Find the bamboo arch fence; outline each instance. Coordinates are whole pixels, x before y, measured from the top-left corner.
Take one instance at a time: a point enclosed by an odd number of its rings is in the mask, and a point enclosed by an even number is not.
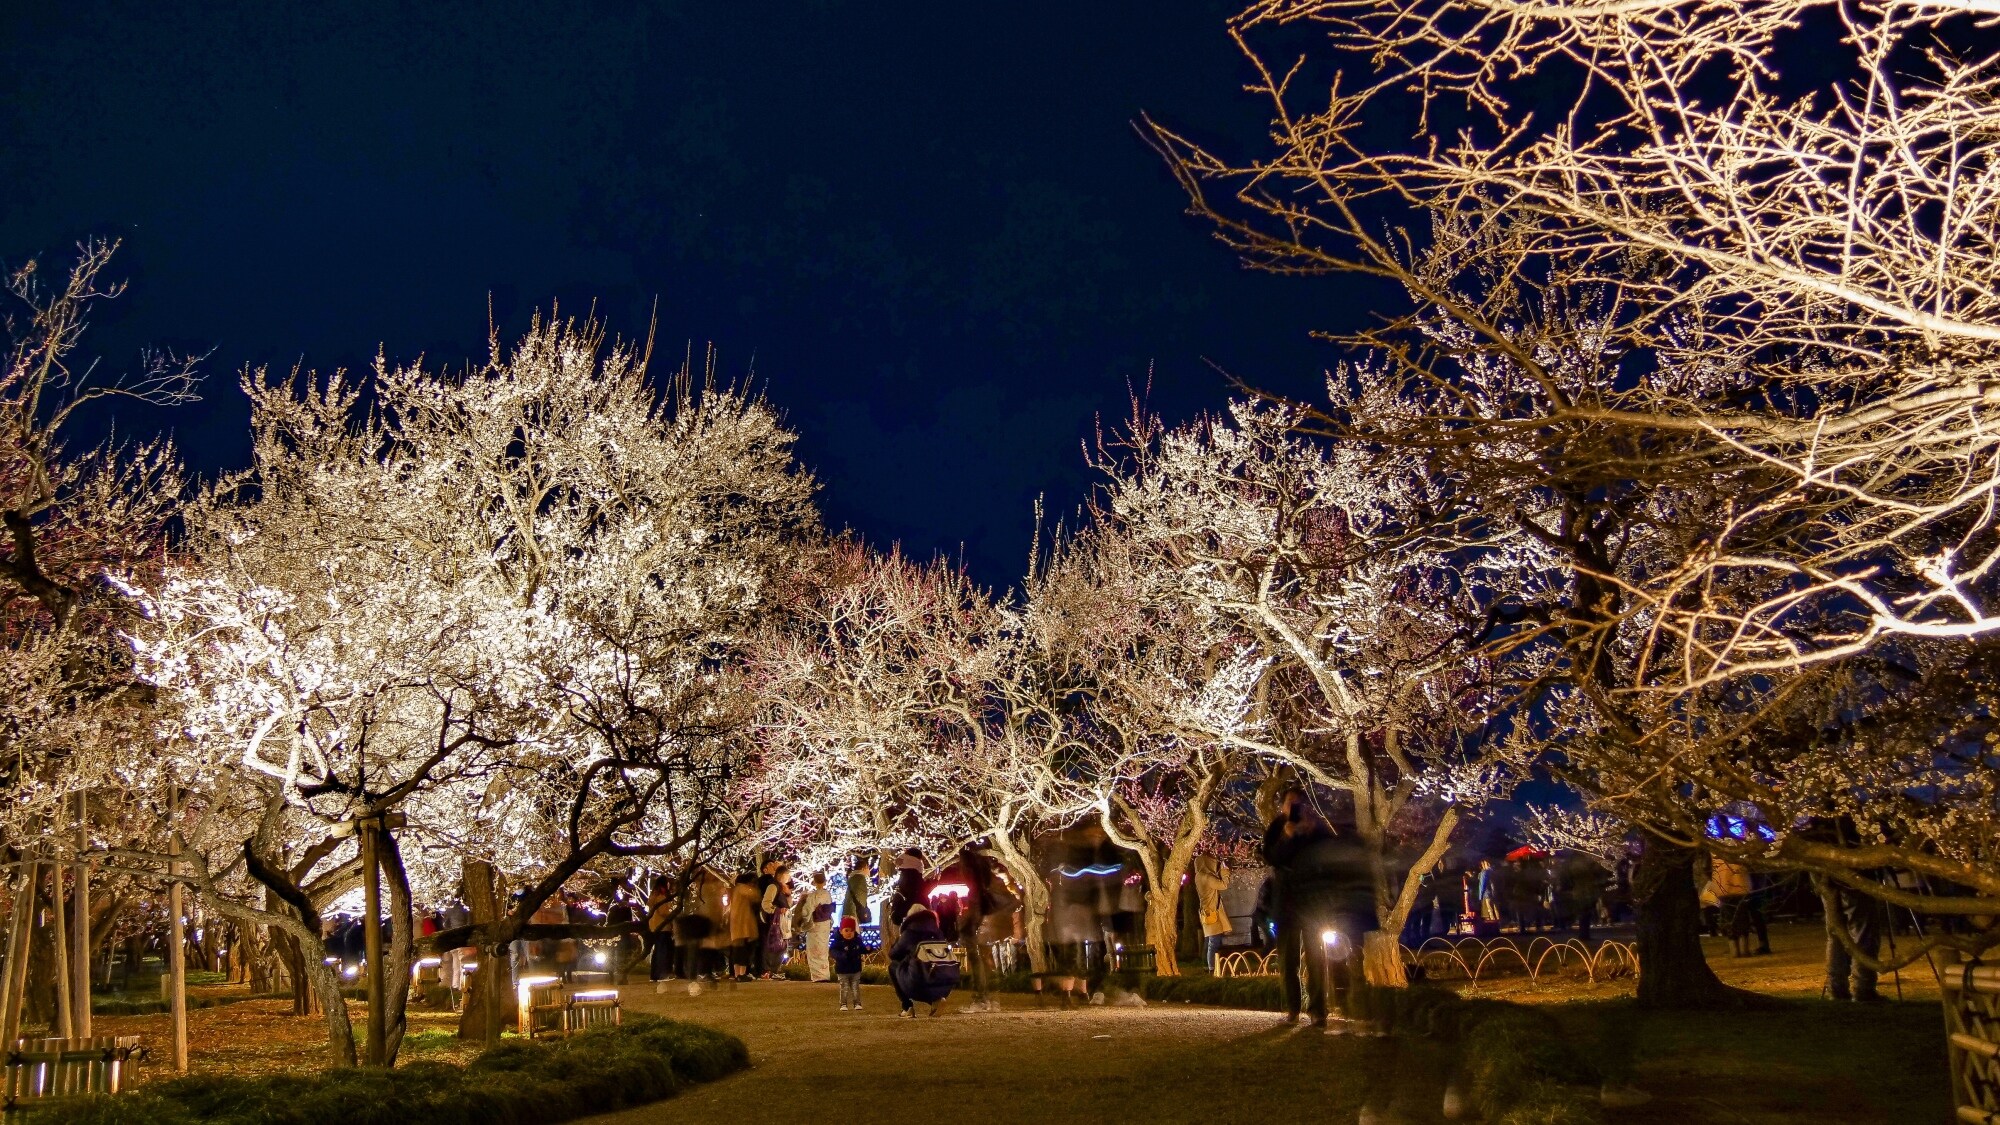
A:
[[[1579,971],[1590,984],[1637,975],[1639,956],[1631,943],[1608,939],[1592,945],[1572,937],[1561,941],[1538,934],[1524,944],[1516,938],[1434,937],[1415,947],[1399,946],[1405,964],[1423,969],[1425,976],[1433,980],[1466,980],[1476,987],[1486,977],[1523,974],[1534,983],[1551,974],[1574,976]],[[1253,950],[1239,950],[1219,956],[1216,973],[1218,977],[1275,976],[1279,971],[1278,952],[1260,953]]]

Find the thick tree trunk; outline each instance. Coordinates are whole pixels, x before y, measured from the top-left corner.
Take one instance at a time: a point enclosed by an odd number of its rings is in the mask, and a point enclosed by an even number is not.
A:
[[[1146,894],[1145,934],[1154,951],[1156,975],[1177,977],[1180,973],[1177,957],[1179,934],[1179,888],[1177,879],[1173,884],[1163,887],[1149,887]]]
[[[94,966],[99,973],[98,983],[107,986],[111,984],[115,966],[119,959],[114,940],[118,923],[129,906],[129,900],[121,894],[100,893],[93,896],[89,926],[89,940],[92,951],[102,951]]]
[[[1158,975],[1179,976],[1178,950],[1181,928],[1180,908],[1183,889],[1192,866],[1195,846],[1205,828],[1206,816],[1191,814],[1177,835],[1175,845],[1167,851],[1158,864],[1159,882],[1147,888],[1147,922],[1148,940],[1154,947]]]
[[[27,1023],[46,1028],[49,1035],[57,1035],[59,1001],[58,984],[61,972],[55,943],[49,940],[50,916],[61,905],[47,882],[38,881],[31,912],[32,928],[27,959],[29,975],[25,1019]],[[41,869],[46,873],[60,872],[59,865],[44,862]]]
[[[888,908],[894,898],[885,901],[881,911],[878,930],[880,947],[887,950],[899,939],[900,927]],[[896,869],[895,863],[899,853],[888,849],[881,849],[877,855],[877,868],[885,884],[892,887]]]
[[[305,955],[298,942],[289,934],[274,927],[271,931],[272,943],[286,975],[292,1002],[292,1015],[307,1016],[313,1014],[315,996],[311,979],[305,967]]]
[[[200,931],[195,943],[198,954],[197,961],[204,972],[221,972],[225,967],[221,952],[221,927],[218,920],[205,910],[200,910],[194,919]]]
[[[239,935],[239,940],[248,950],[244,959],[246,983],[253,995],[267,995],[277,991],[276,979],[282,971],[278,965],[269,935],[262,928],[245,926]]]
[[[1707,963],[1701,947],[1700,907],[1692,870],[1697,852],[1648,835],[1633,877],[1633,898],[1637,916],[1639,971],[1637,1001],[1644,1008],[1705,1008],[1731,1005],[1738,996],[1721,982]]]
[[[350,1068],[357,1064],[353,1031],[338,971],[325,963],[326,950],[323,942],[305,945],[305,971],[323,1011],[327,1026],[330,1066],[338,1068]]]
[[[459,1039],[480,1042],[497,1042],[513,1007],[501,998],[511,999],[512,988],[510,967],[504,943],[497,948],[487,943],[479,945],[478,964],[464,998],[458,1032]],[[462,866],[462,895],[473,924],[492,927],[499,919],[501,886],[492,864],[469,860]]]
[[[463,1036],[497,1044],[504,1031],[515,1027],[518,1022],[517,998],[510,947],[512,941],[503,941],[481,948],[480,965],[477,976],[482,980],[467,997],[467,1017],[475,1021],[477,1036]],[[475,994],[479,1000],[480,1006],[476,1014],[472,1010]]]
[[[1374,875],[1379,928],[1363,938],[1363,975],[1370,986],[1403,988],[1408,986],[1407,968],[1402,957],[1400,936],[1419,895],[1424,874],[1434,869],[1447,852],[1462,813],[1454,806],[1442,814],[1423,853],[1404,872],[1399,884],[1393,879],[1394,867],[1388,846],[1379,836],[1368,840]]]
[[[1361,953],[1364,978],[1371,986],[1403,988],[1408,986],[1407,970],[1401,954],[1400,929],[1393,931],[1386,928],[1364,934]]]
[[[1026,849],[1018,846],[1011,839],[996,839],[995,848],[1019,892],[1022,905],[1023,937],[1031,973],[1042,973],[1048,970],[1046,928],[1050,899],[1048,886],[1036,869]]]
[[[1049,964],[1046,930],[1048,918],[1049,894],[1045,884],[1023,889],[1023,937],[1031,973],[1048,972]]]
[[[385,968],[385,1042],[384,1065],[393,1066],[407,1028],[407,1008],[415,961],[414,918],[413,901],[407,871],[400,848],[391,834],[385,831],[378,835],[379,862],[387,885],[391,933]]]

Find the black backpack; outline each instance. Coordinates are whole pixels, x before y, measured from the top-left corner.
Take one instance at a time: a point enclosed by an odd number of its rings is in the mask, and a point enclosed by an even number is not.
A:
[[[959,986],[963,967],[949,944],[943,941],[925,941],[917,944],[914,950],[913,959],[926,984],[932,989],[948,991]]]

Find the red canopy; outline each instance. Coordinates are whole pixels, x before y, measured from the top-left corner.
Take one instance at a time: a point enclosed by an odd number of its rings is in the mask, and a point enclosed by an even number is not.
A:
[[[1515,862],[1532,858],[1548,858],[1550,853],[1531,845],[1525,845],[1516,848],[1506,854],[1505,859],[1511,862]]]

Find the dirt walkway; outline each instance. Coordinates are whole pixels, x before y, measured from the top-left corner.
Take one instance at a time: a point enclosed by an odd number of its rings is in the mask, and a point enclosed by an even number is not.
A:
[[[1231,1125],[1289,1120],[1356,1121],[1364,1096],[1395,1114],[1384,1119],[1411,1123],[1437,1121],[1443,1080],[1433,1047],[1399,1040],[1357,1040],[1280,1027],[1272,1014],[1172,1005],[1037,1010],[1026,996],[1005,996],[999,1013],[967,1013],[951,1002],[937,1019],[899,1020],[888,988],[868,987],[861,1013],[840,1013],[832,986],[772,981],[712,992],[699,997],[629,988],[626,1007],[707,1024],[742,1036],[752,1052],[752,1070],[653,1106],[593,1119],[593,1125],[873,1120],[938,1119],[960,1124],[1063,1122]]]

